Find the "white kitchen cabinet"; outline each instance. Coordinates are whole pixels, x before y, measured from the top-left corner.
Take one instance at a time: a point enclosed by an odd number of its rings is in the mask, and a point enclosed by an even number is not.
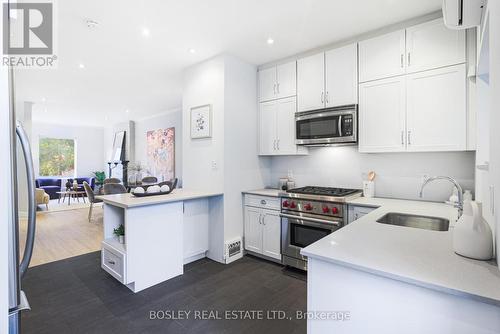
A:
[[[280,199],[253,195],[245,195],[244,206],[245,215],[244,240],[244,246],[245,250],[276,260],[281,261],[281,232],[280,205]]]
[[[275,154],[276,148],[276,118],[277,102],[275,101],[266,102],[260,103],[259,116],[259,155],[271,155]]]
[[[297,60],[297,98],[298,110],[299,112],[325,108],[325,62],[324,53],[320,53]]]
[[[259,155],[285,155],[306,154],[308,149],[295,145],[295,121],[296,101],[296,97],[292,97],[260,103],[259,120],[259,141],[260,145],[259,150]]]
[[[405,147],[406,143],[405,138],[406,80],[405,75],[391,78],[368,82],[359,85],[359,92],[360,96],[359,107],[359,152],[396,152],[405,151]]]
[[[259,100],[260,102],[272,100],[276,98],[276,67],[272,67],[266,69],[260,70],[258,74],[259,80]]]
[[[407,75],[407,151],[454,151],[466,149],[466,122],[467,118],[466,103],[466,71],[465,64],[453,66]]]
[[[401,75],[405,73],[405,30],[399,30],[387,34],[359,42],[359,81],[363,82]]]
[[[294,62],[290,62],[276,66],[277,84],[277,98],[282,98],[294,96],[296,95],[297,80],[296,78],[297,74],[296,69],[296,61],[292,61]]]
[[[279,211],[264,210],[262,218],[262,255],[281,260],[281,219],[279,215]]]
[[[259,73],[259,101],[262,102],[296,95],[296,62],[294,61],[260,70]]]
[[[248,206],[245,206],[245,229],[244,227],[245,238],[244,239],[245,249],[251,251],[258,253],[262,253],[262,223],[261,225],[262,217],[262,209],[252,207]]]
[[[376,209],[376,207],[357,206],[355,205],[348,205],[348,223],[351,223],[357,220]]]
[[[326,88],[325,97],[325,103],[326,107],[330,107],[354,104],[358,104],[358,87],[357,44],[352,44],[346,46],[328,51],[325,54],[325,84]]]
[[[463,63],[466,61],[466,53],[465,30],[454,30],[447,28],[444,24],[442,19],[432,20],[406,29],[406,63],[407,73],[412,73],[447,66]]]

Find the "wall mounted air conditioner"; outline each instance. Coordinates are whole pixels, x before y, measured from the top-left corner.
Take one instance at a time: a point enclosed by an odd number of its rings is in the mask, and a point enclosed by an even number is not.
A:
[[[481,22],[482,10],[487,0],[443,0],[442,11],[445,25],[451,29],[465,29],[477,26],[479,26]]]

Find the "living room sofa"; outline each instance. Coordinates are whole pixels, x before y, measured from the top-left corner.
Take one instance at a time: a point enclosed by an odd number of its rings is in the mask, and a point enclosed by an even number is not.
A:
[[[36,188],[42,189],[49,195],[50,199],[56,199],[60,196],[56,193],[60,191],[61,191],[61,179],[57,178],[39,178],[35,180],[36,186]]]

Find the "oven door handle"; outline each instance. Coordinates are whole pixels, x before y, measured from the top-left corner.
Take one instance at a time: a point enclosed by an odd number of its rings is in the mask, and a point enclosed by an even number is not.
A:
[[[280,217],[284,218],[300,220],[308,221],[317,223],[328,224],[337,226],[341,226],[341,223],[337,221],[333,221],[320,219],[315,218],[305,217],[287,214],[280,213]]]
[[[341,114],[338,118],[338,129],[339,137],[342,137],[343,136],[342,131],[342,116]]]

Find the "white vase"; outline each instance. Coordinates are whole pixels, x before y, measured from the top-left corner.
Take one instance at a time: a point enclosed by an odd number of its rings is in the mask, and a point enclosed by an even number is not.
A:
[[[124,244],[125,243],[124,236],[125,235],[122,235],[118,236],[118,239],[120,244]]]

